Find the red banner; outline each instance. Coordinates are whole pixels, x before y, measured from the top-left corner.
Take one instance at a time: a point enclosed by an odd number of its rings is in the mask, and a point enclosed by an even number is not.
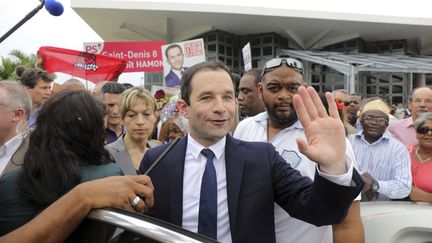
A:
[[[84,43],[84,51],[86,52],[99,54],[112,57],[123,58],[127,60],[127,66],[123,72],[162,72],[163,68],[161,46],[165,45],[165,41],[143,41],[141,42],[100,42]]]
[[[101,81],[111,81],[116,80],[126,67],[126,60],[107,56],[72,50],[54,47],[43,46],[45,47],[40,47],[38,54],[42,60],[44,68],[48,73],[57,72],[61,72],[65,73],[88,80],[94,83]]]

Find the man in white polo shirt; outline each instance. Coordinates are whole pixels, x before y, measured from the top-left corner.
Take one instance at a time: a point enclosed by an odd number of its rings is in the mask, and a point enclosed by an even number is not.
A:
[[[273,144],[281,156],[294,168],[300,171],[303,176],[307,176],[313,179],[316,172],[316,163],[309,160],[306,156],[299,152],[296,139],[305,139],[305,133],[301,124],[298,120],[293,104],[293,97],[299,87],[305,85],[303,78],[303,70],[301,62],[295,59],[289,58],[276,58],[267,62],[264,68],[261,82],[259,86],[259,91],[266,107],[266,111],[255,116],[246,119],[241,122],[235,130],[234,137],[238,139],[249,141],[269,142]],[[359,200],[353,202],[346,218],[341,225],[333,225],[333,232],[331,226],[324,226],[318,227],[296,219],[291,217],[280,207],[276,203],[275,208],[275,224],[276,242],[280,243],[293,242],[297,243],[300,242],[308,243],[313,242],[320,242],[331,243],[334,236],[334,242],[364,242],[364,232],[362,223],[360,217]],[[346,156],[350,157],[354,156],[351,146],[347,142]]]

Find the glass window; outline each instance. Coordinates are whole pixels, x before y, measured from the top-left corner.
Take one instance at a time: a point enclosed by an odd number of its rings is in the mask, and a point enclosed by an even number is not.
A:
[[[345,85],[341,84],[335,84],[334,86],[334,90],[341,89],[345,89]]]
[[[232,44],[232,38],[228,37],[226,39],[226,43],[228,44]]]
[[[393,83],[398,82],[403,82],[403,75],[394,74],[393,73],[392,78]]]
[[[255,48],[253,48],[251,49],[251,53],[252,57],[257,57],[261,56],[261,48],[259,47]]]
[[[257,68],[258,66],[258,60],[256,59],[254,60],[252,60],[252,66],[253,68]]]
[[[392,104],[404,103],[403,102],[403,97],[399,96],[393,96],[392,99]]]
[[[208,52],[216,52],[216,44],[209,44],[207,47]]]
[[[218,47],[218,53],[221,54],[225,54],[225,46],[221,44],[219,44]]]
[[[402,94],[403,92],[403,86],[401,85],[393,85],[391,86],[392,90],[392,93],[395,94]]]
[[[390,51],[390,44],[388,43],[382,43],[378,45],[378,50],[382,52],[383,51]]]
[[[207,41],[210,41],[208,42],[212,41],[216,41],[216,33],[212,33],[214,34],[208,34],[207,37]]]
[[[314,83],[320,83],[321,75],[311,75],[311,82]]]
[[[334,72],[334,82],[342,82],[343,84],[344,80],[344,75],[340,73],[336,72]]]
[[[393,43],[392,48],[392,50],[403,50],[405,45],[404,44],[403,42],[395,42],[397,43]]]
[[[372,96],[376,94],[376,86],[367,86],[366,89],[366,91],[368,95],[372,95]]]
[[[232,64],[232,59],[230,58],[226,58],[226,64],[227,66],[231,66]]]
[[[250,42],[252,46],[256,45],[260,45],[261,43],[260,38],[253,38],[255,39],[251,39]]]
[[[232,47],[228,46],[226,48],[226,54],[227,56],[231,56],[232,57],[233,56]]]
[[[333,74],[331,73],[325,73],[324,80],[324,82],[330,82],[328,83],[332,82]]]
[[[344,49],[345,45],[344,46],[344,42],[339,43],[335,44],[335,49]]]
[[[273,42],[273,37],[271,36],[264,36],[262,40],[263,44],[272,44]]]
[[[384,95],[389,94],[389,87],[387,86],[380,86],[379,89],[379,94]]]
[[[352,48],[357,47],[357,40],[352,40],[347,42],[347,46],[348,48]]]
[[[369,84],[376,84],[377,82],[377,77],[375,76],[367,76],[366,79],[366,83]]]
[[[333,89],[332,85],[323,85],[323,89],[322,92],[332,92],[333,90]]]
[[[219,36],[219,42],[225,42],[225,36],[222,34],[217,35]]]
[[[382,84],[389,84],[389,80],[390,76],[387,74],[383,74],[379,75],[379,83]]]
[[[267,47],[263,47],[263,56],[273,56],[273,47],[271,46],[265,46]]]

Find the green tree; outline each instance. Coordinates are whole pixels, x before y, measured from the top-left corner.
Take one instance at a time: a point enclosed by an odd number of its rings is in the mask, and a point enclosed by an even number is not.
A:
[[[15,74],[16,67],[20,66],[29,67],[34,67],[36,58],[36,55],[34,54],[27,55],[23,52],[19,50],[12,50],[9,55],[10,56],[4,57],[0,57],[1,62],[0,69],[0,80],[15,80],[17,77],[16,72]]]

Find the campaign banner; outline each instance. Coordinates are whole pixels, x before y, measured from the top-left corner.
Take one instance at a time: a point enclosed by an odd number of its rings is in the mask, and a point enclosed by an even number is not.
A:
[[[92,42],[84,43],[84,51],[86,52],[100,54],[106,56],[121,58],[127,60],[127,65],[124,72],[162,72],[163,70],[161,46],[165,45],[166,41],[145,41],[141,42]]]
[[[206,60],[204,44],[203,38],[180,42],[164,45],[161,48],[163,55],[163,63],[164,77],[163,82],[164,86],[171,87],[179,87],[183,73],[190,67],[198,63],[202,62]]]
[[[101,81],[115,81],[122,72],[126,66],[126,60],[102,55],[55,47],[43,46],[38,49],[38,57],[41,61],[44,69],[49,73],[56,72],[61,72],[65,73],[88,80],[94,83]]]

